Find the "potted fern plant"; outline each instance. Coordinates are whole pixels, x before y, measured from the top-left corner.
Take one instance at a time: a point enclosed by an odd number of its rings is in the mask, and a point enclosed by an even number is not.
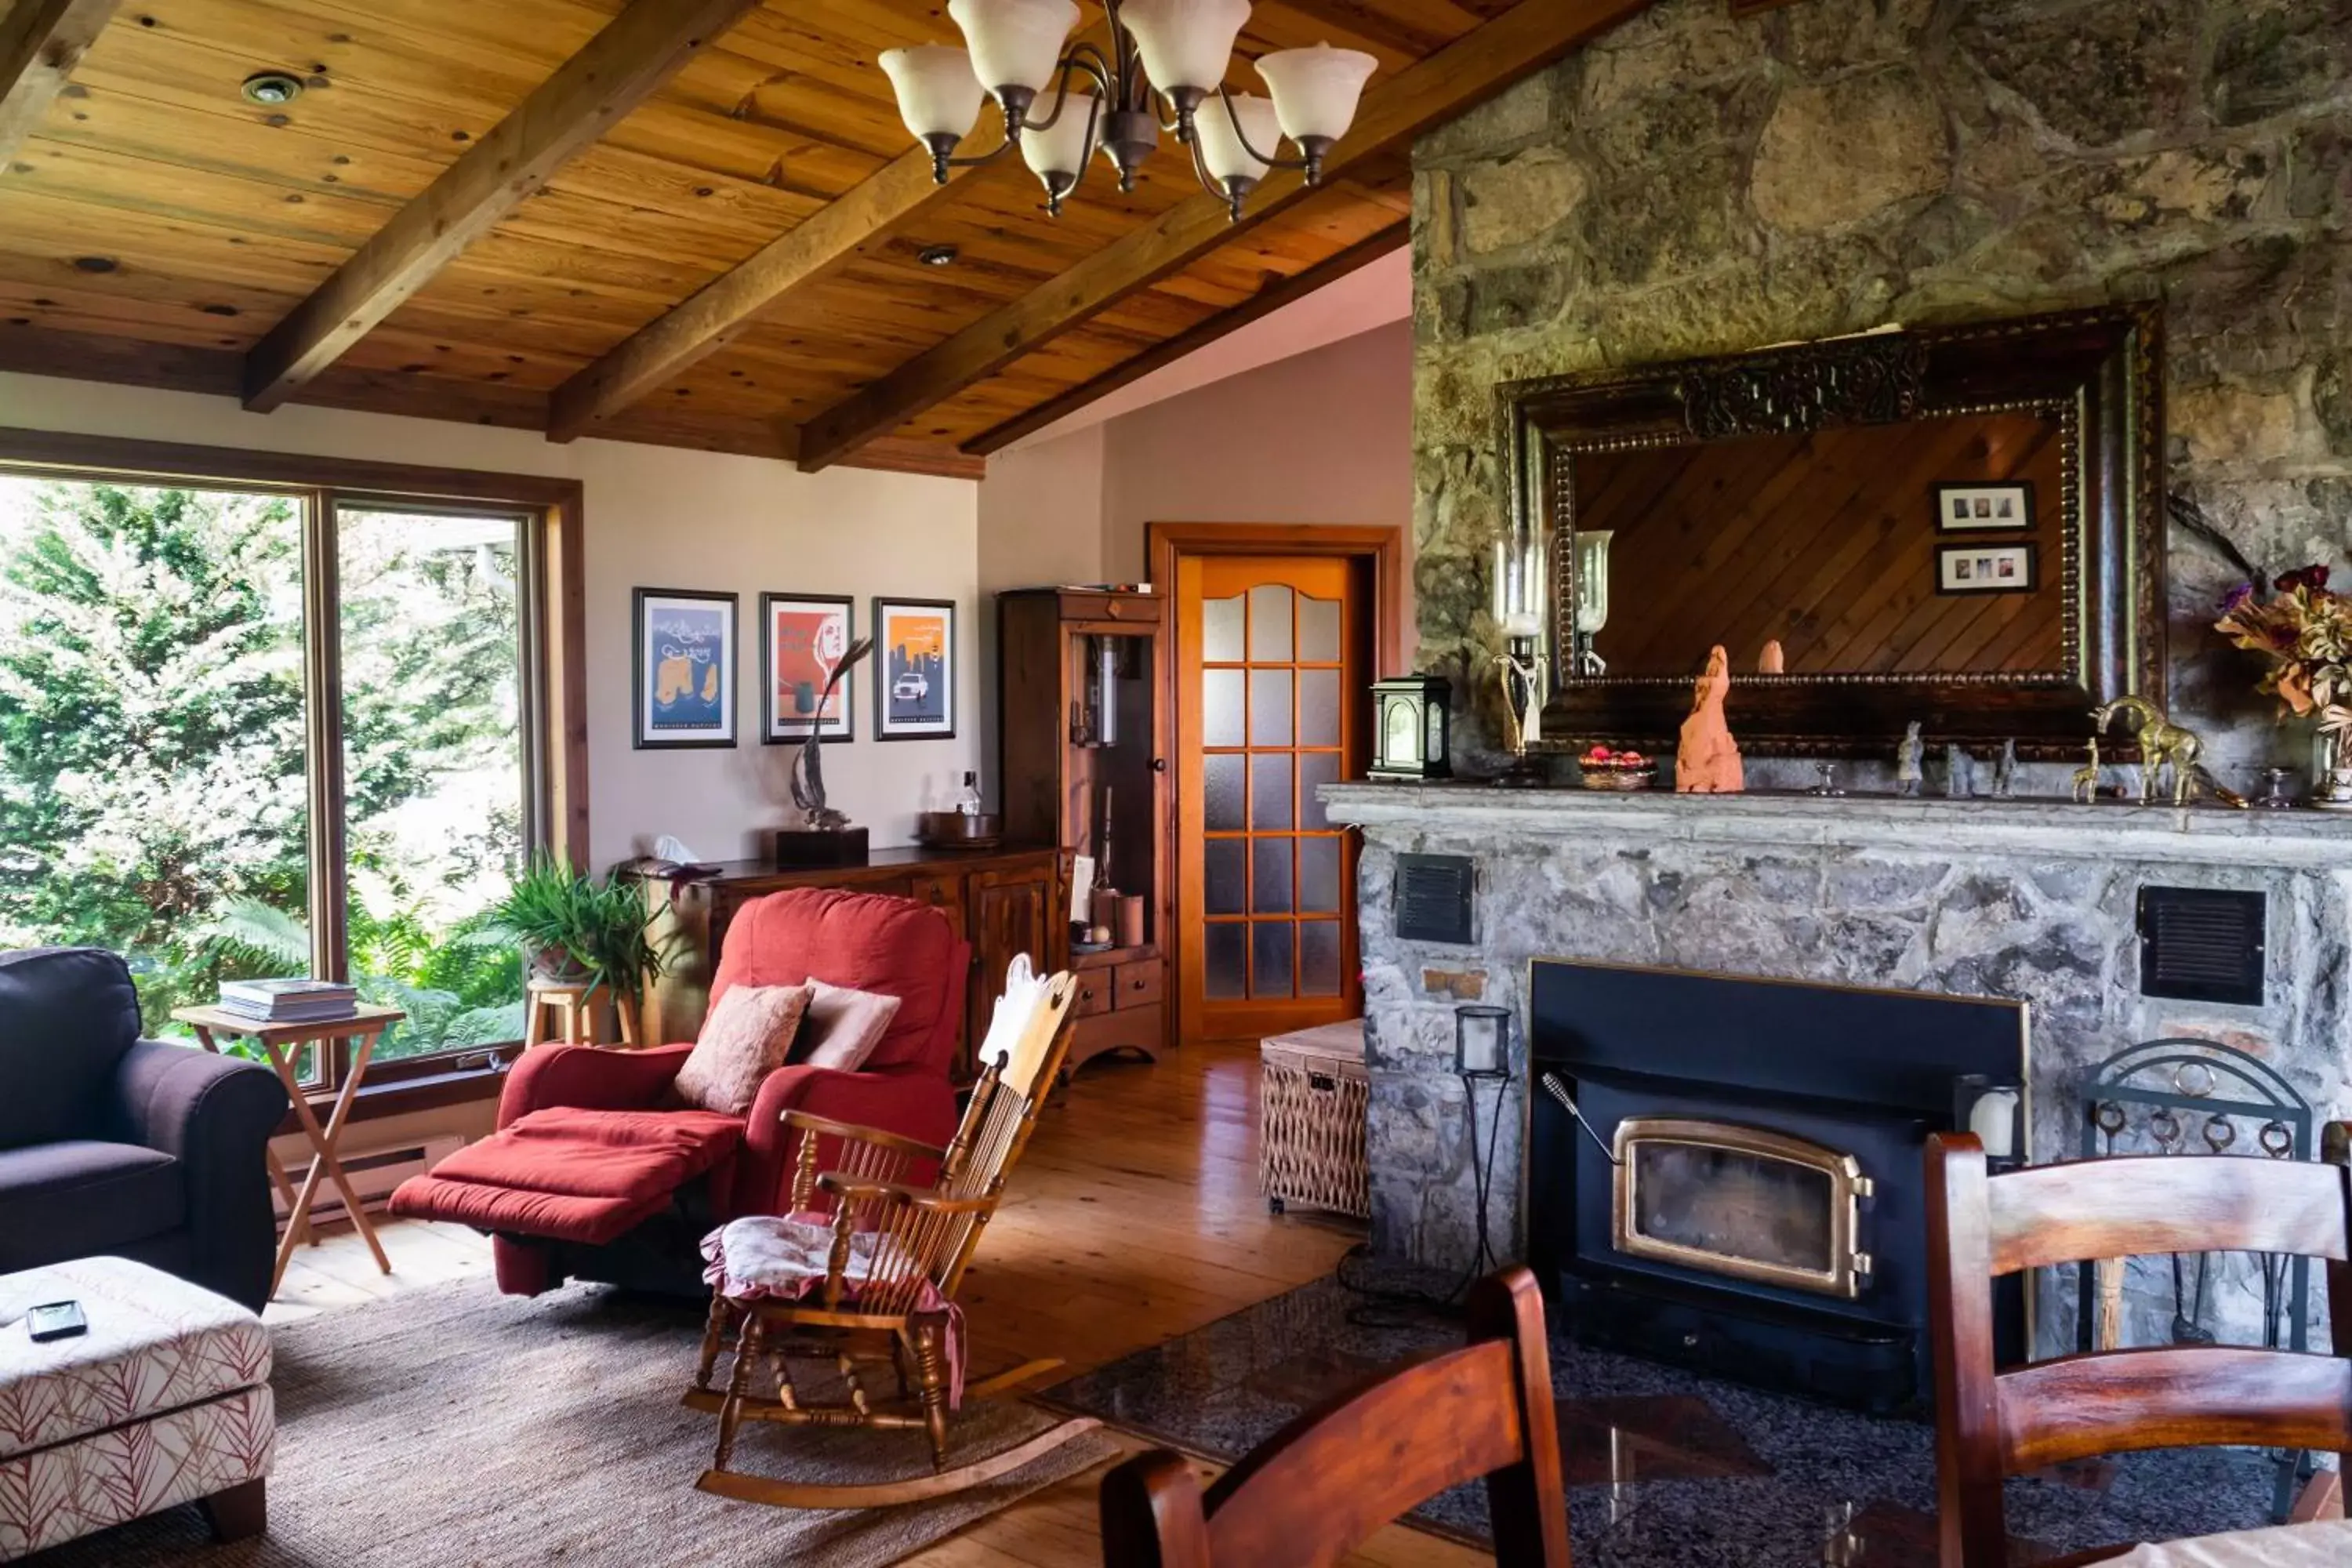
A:
[[[656,911],[648,907],[641,884],[613,876],[600,879],[574,872],[561,858],[542,855],[535,858],[514,880],[505,898],[491,910],[484,929],[521,946],[530,973],[539,978],[608,988],[617,999],[633,1005],[639,997],[646,981],[663,973],[664,955],[649,931]]]

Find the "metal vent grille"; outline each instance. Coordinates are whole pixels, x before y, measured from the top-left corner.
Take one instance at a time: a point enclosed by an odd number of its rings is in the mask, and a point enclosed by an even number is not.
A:
[[[2140,891],[2137,914],[2140,942],[2140,992],[2145,995],[2251,1005],[2263,1001],[2266,897],[2263,892],[2150,887]]]
[[[1402,940],[1467,945],[1473,942],[1474,862],[1464,857],[1404,854],[1397,858],[1394,911],[1396,935]]]

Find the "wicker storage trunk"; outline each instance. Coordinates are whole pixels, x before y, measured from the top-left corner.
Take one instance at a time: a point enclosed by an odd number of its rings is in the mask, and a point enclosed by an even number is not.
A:
[[[1262,1185],[1273,1213],[1293,1205],[1370,1217],[1366,1147],[1367,1089],[1362,1019],[1268,1037],[1262,1042]]]

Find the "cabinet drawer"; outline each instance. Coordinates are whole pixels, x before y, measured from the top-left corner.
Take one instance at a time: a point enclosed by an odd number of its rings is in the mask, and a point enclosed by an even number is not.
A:
[[[1114,1005],[1113,984],[1117,970],[1079,971],[1076,976],[1077,994],[1071,1009],[1073,1016],[1086,1017],[1110,1012]]]
[[[1084,1018],[1076,1025],[1066,1064],[1072,1069],[1092,1058],[1113,1050],[1132,1049],[1156,1059],[1164,1045],[1165,1014],[1161,1008],[1140,1006],[1115,1012],[1108,1016]]]
[[[1117,966],[1113,973],[1114,1007],[1122,1008],[1156,1005],[1162,1001],[1164,989],[1164,964],[1157,959]]]

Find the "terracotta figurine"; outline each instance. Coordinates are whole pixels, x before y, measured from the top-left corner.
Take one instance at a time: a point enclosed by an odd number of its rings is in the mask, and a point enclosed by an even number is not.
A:
[[[1724,711],[1729,683],[1727,654],[1719,644],[1711,649],[1706,668],[1696,685],[1692,710],[1682,725],[1676,758],[1675,786],[1677,793],[1740,793],[1744,788],[1744,770],[1739,752],[1727,726]]]
[[[1948,743],[1946,750],[1946,794],[1948,798],[1958,799],[1969,798],[1973,795],[1972,779],[1973,768],[1972,760],[1962,747],[1956,743]]]
[[[1767,675],[1780,675],[1785,673],[1785,659],[1782,646],[1778,639],[1770,639],[1764,645],[1759,662],[1759,672]]]
[[[1991,794],[1996,799],[2012,798],[2018,761],[2015,740],[2005,741],[1995,766]]]

